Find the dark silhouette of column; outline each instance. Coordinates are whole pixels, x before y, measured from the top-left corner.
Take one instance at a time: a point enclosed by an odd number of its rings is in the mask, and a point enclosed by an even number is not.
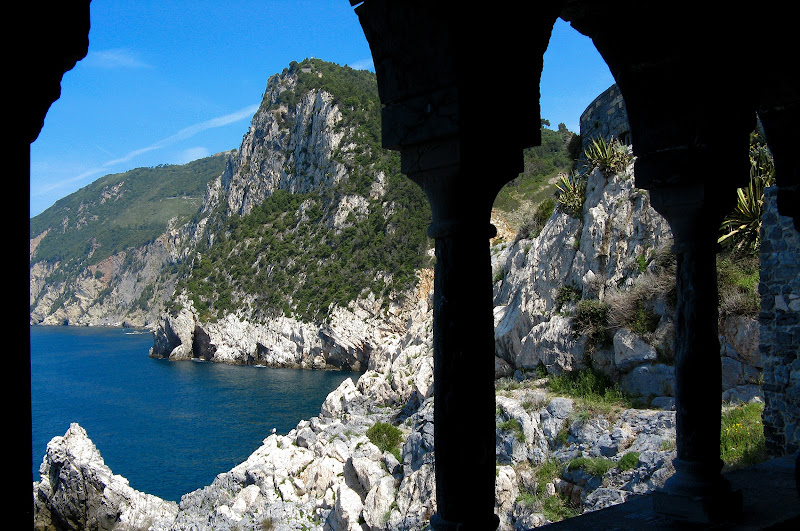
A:
[[[437,146],[403,150],[404,172],[422,186],[431,204],[432,220],[428,233],[435,241],[436,259],[434,289],[434,426],[437,511],[431,521],[433,529],[495,529],[499,522],[494,512],[495,466],[494,329],[492,310],[492,283],[489,238],[497,233],[489,221],[492,204],[501,183],[514,178],[522,169],[521,151],[490,159],[494,163],[487,168],[484,151],[475,146],[471,151],[458,141]]]
[[[670,172],[681,177],[681,184],[651,190],[651,203],[669,222],[672,229],[677,266],[676,273],[677,302],[675,320],[675,380],[677,457],[673,462],[676,472],[666,483],[664,489],[654,496],[656,511],[694,522],[716,522],[736,519],[742,506],[741,493],[732,491],[729,483],[721,474],[720,444],[721,364],[718,334],[717,241],[720,223],[730,201],[719,199],[729,193],[704,180],[704,174],[713,165],[701,163],[701,159],[716,160],[709,153],[704,157],[686,159],[676,166],[674,158],[683,158],[672,151],[649,155],[638,161],[637,172]],[[735,165],[723,163],[718,166],[720,171],[733,170]],[[726,153],[728,157],[736,158],[735,153]]]
[[[494,512],[495,468],[494,331],[492,309],[492,286],[489,238],[495,233],[490,224],[491,207],[498,190],[522,171],[522,149],[540,144],[539,81],[544,53],[561,2],[521,3],[511,16],[508,8],[485,7],[477,9],[462,2],[418,0],[366,0],[355,9],[371,48],[382,104],[382,145],[401,152],[402,172],[419,184],[428,196],[433,218],[428,233],[437,242],[434,290],[434,433],[437,512],[430,521],[433,529],[495,529],[499,522]],[[495,85],[492,75],[502,81]]]

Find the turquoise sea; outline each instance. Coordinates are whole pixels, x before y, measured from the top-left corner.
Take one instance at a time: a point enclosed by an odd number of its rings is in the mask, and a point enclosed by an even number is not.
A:
[[[132,488],[178,502],[183,494],[210,484],[216,475],[227,471],[247,458],[275,428],[278,433],[287,433],[301,420],[316,416],[325,397],[346,378],[358,376],[349,372],[282,369],[187,361],[173,362],[147,357],[153,336],[148,332],[136,329],[33,326],[31,330],[32,464],[35,480],[49,439],[65,434],[71,422],[77,422],[84,428],[113,472],[127,478]]]

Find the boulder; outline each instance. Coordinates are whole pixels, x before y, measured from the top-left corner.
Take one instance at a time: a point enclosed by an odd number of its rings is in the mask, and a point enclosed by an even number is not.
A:
[[[630,395],[650,399],[656,396],[674,396],[674,367],[663,364],[655,364],[653,365],[641,365],[637,366],[627,374],[623,375],[620,381],[620,386],[622,391]]]
[[[655,348],[644,341],[632,331],[625,328],[621,328],[613,335],[614,355],[614,363],[618,371],[623,372],[628,372],[634,367],[640,364],[656,360],[658,356]]]

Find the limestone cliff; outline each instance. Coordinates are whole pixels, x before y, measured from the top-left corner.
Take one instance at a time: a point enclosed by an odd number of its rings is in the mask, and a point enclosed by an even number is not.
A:
[[[156,339],[150,355],[178,360],[196,357],[218,362],[289,367],[366,369],[373,350],[404,330],[409,311],[415,303],[413,293],[427,256],[424,229],[429,214],[421,190],[397,172],[396,156],[381,149],[376,142],[378,101],[372,85],[364,92],[353,84],[373,74],[353,71],[310,59],[270,78],[262,101],[240,146],[219,178],[211,182],[197,220],[182,229],[191,267],[176,288],[171,312],[164,312],[152,326]]]

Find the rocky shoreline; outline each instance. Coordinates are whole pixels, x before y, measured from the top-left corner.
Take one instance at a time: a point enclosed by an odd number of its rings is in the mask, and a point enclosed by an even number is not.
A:
[[[433,425],[433,399],[413,391],[408,395],[391,392],[385,375],[370,369],[355,382],[348,378],[328,396],[317,417],[305,420],[287,434],[271,434],[246,461],[219,476],[208,486],[183,496],[178,505],[132,490],[123,477],[112,475],[83,429],[73,424],[66,434],[51,441],[41,468],[42,480],[33,486],[40,529],[145,528],[156,530],[205,529],[303,529],[424,529],[435,508]],[[660,487],[673,471],[671,462],[674,457],[674,411],[627,409],[609,415],[587,416],[577,400],[552,396],[545,391],[542,380],[531,380],[512,390],[497,393],[497,445],[496,510],[503,530],[532,528],[548,523],[548,518],[531,499],[556,497],[581,512],[599,509]],[[377,422],[397,424],[404,436],[398,459],[391,451],[381,451],[365,434]],[[608,459],[610,469],[598,476],[582,468],[569,466],[580,456]],[[555,459],[557,474],[549,478],[537,477],[536,468]],[[636,455],[628,469],[619,463],[627,455]],[[519,429],[506,429],[510,421],[518,423]]]

